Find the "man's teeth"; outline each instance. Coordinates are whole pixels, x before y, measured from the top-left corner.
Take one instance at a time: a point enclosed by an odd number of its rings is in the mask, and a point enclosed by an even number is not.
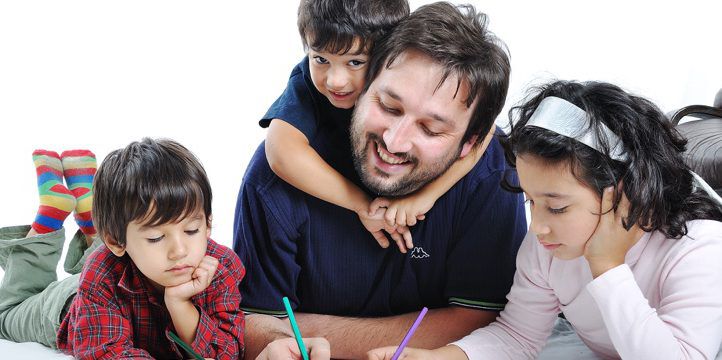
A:
[[[404,160],[393,157],[388,155],[384,152],[377,145],[377,152],[380,158],[385,162],[391,164],[400,164],[405,162]]]

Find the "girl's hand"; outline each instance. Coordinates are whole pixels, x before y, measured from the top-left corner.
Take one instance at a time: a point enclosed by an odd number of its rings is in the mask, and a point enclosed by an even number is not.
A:
[[[628,251],[644,233],[642,229],[636,224],[627,231],[623,225],[623,219],[626,219],[629,209],[629,202],[622,191],[622,197],[618,205],[616,210],[613,210],[614,187],[609,187],[603,191],[600,211],[601,211],[600,219],[596,229],[587,242],[585,246],[584,255],[588,262],[594,278],[598,277],[605,272],[624,263],[626,254]],[[619,191],[621,191],[621,185]]]
[[[363,225],[373,236],[382,248],[387,248],[390,243],[384,232],[385,231],[390,235],[395,242],[402,253],[407,253],[407,246],[410,250],[413,246],[411,234],[407,226],[403,226],[389,225],[384,218],[386,208],[381,208],[373,212],[368,212],[363,210],[357,212],[359,218]]]
[[[206,255],[194,270],[189,281],[175,286],[165,288],[164,297],[166,302],[181,301],[189,300],[193,296],[205,290],[211,283],[219,263],[217,259],[210,256]]]
[[[384,218],[389,225],[406,226],[414,226],[418,220],[423,220],[425,217],[425,213],[429,211],[434,205],[436,198],[425,195],[422,191],[414,194],[398,198],[393,200],[381,197],[374,200],[370,206],[369,212],[373,213],[380,208],[386,208],[386,210]]]
[[[412,360],[435,360],[439,359],[450,360],[468,360],[468,358],[461,348],[454,345],[448,345],[437,349],[429,350],[405,347],[398,359]],[[366,360],[390,360],[397,350],[397,346],[391,346],[387,347],[379,348],[367,352]]]

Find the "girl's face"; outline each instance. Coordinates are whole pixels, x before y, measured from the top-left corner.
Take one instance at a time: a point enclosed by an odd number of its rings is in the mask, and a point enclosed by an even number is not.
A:
[[[597,193],[577,180],[572,173],[569,164],[565,163],[550,165],[535,155],[525,154],[517,157],[516,164],[521,186],[530,205],[531,215],[531,222],[529,230],[534,233],[543,247],[552,253],[554,257],[561,259],[572,259],[583,255],[586,242],[594,232],[599,221],[601,199]]]

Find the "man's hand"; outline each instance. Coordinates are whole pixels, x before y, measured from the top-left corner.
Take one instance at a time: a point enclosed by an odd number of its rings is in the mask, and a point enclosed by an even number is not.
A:
[[[302,358],[297,344],[295,338],[285,338],[276,340],[267,345],[265,349],[259,354],[256,360],[297,360]],[[303,338],[304,345],[306,346],[310,359],[315,360],[323,360],[330,359],[330,344],[325,338]]]
[[[187,301],[193,296],[205,290],[210,284],[217,269],[219,263],[217,259],[210,256],[206,255],[194,270],[189,281],[175,286],[165,288],[164,296],[166,304],[167,303]]]

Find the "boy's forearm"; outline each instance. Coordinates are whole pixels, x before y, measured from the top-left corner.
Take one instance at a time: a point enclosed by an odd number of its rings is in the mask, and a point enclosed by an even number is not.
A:
[[[199,323],[200,315],[194,304],[189,300],[178,302],[166,302],[166,307],[171,317],[176,334],[187,344],[193,344],[196,335],[196,331]]]
[[[437,199],[443,195],[462,178],[471,171],[482,157],[493,137],[496,129],[496,125],[492,125],[482,142],[473,146],[470,152],[464,157],[459,159],[453,163],[451,167],[438,178],[421,189],[421,194],[429,196]]]
[[[303,134],[289,124],[276,118],[271,124],[266,141],[266,154],[269,164],[276,175],[285,181],[308,194],[355,212],[364,211],[368,209],[370,201],[369,197],[354,184],[325,162],[317,152],[311,147]]]
[[[325,337],[331,344],[332,358],[363,358],[368,351],[372,349],[387,346],[398,345],[417,317],[418,313],[413,313],[381,318],[355,318],[303,313],[297,313],[296,318],[304,337]],[[429,311],[407,346],[428,349],[441,347],[468,334],[472,331],[488,324],[496,318],[497,312],[486,311],[456,307],[433,309]]]

